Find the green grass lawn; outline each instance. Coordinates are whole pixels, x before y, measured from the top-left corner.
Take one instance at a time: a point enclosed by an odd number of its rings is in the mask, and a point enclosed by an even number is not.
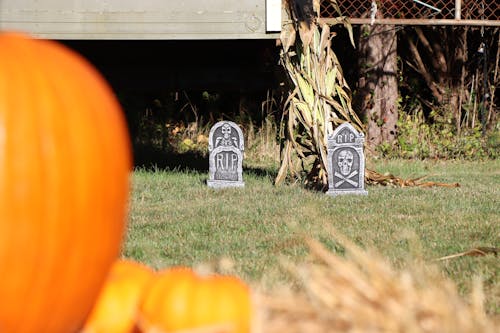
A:
[[[482,246],[500,248],[500,162],[496,160],[483,162],[381,161],[370,162],[367,166],[380,172],[389,172],[407,179],[429,174],[429,181],[460,182],[460,188],[403,188],[368,186],[369,196],[346,196],[333,198],[317,192],[306,190],[297,185],[272,186],[273,172],[244,171],[245,188],[216,190],[206,187],[207,173],[192,171],[154,171],[138,170],[134,172],[129,225],[123,255],[146,263],[158,269],[174,265],[195,265],[216,263],[223,258],[230,259],[234,265],[232,271],[251,283],[263,286],[272,286],[288,278],[280,263],[281,259],[300,261],[308,253],[302,238],[305,234],[318,239],[334,252],[343,252],[342,247],[332,239],[330,232],[333,228],[363,247],[375,249],[397,267],[401,268],[417,257],[439,266],[443,273],[455,281],[464,295],[469,291],[473,276],[478,275],[484,279],[488,313],[496,315],[500,314],[499,258],[492,255],[481,257],[464,257],[438,262],[433,259]]]

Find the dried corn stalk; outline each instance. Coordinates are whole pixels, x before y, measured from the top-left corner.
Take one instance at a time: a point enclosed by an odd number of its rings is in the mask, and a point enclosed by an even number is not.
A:
[[[292,177],[299,178],[295,165],[301,164],[301,169],[307,173],[306,182],[317,187],[327,187],[327,135],[333,132],[334,128],[344,122],[349,122],[359,131],[363,130],[362,123],[352,108],[350,90],[344,78],[341,66],[331,47],[332,39],[335,35],[330,29],[330,25],[320,25],[317,21],[319,14],[319,1],[313,1],[314,14],[307,20],[298,19],[295,4],[291,1],[286,4],[289,17],[293,20],[283,26],[281,38],[282,51],[281,56],[281,61],[294,88],[286,102],[281,137],[285,139],[282,151],[281,166],[275,181],[276,185],[282,183],[289,173]],[[340,16],[339,12],[338,24],[343,23],[348,30],[352,38],[352,28],[346,19]],[[335,5],[337,0],[331,0]],[[298,32],[300,38],[296,38]]]
[[[484,295],[480,278],[474,279],[473,290],[467,303],[459,294],[455,284],[430,267],[420,266],[417,262],[408,269],[401,271],[396,270],[384,259],[375,253],[361,249],[337,233],[331,233],[332,237],[345,247],[346,256],[341,256],[329,251],[317,241],[308,240],[311,256],[309,260],[299,264],[288,263],[287,268],[298,280],[298,285],[286,290],[258,294],[256,298],[256,306],[259,315],[255,331],[259,333],[346,332],[429,333],[438,332],[455,333],[498,332],[498,325],[486,315],[483,307]]]
[[[410,179],[405,179],[395,176],[391,174],[382,174],[373,170],[367,169],[365,171],[365,183],[372,185],[381,185],[386,186],[390,185],[398,187],[450,187],[448,188],[456,187],[460,187],[460,183],[445,183],[441,182],[423,181],[428,177],[426,176]]]
[[[312,10],[301,9],[302,14],[306,13],[306,17],[301,17],[295,4],[304,2],[289,0],[285,5],[290,21],[283,25],[281,36],[281,62],[287,73],[293,88],[285,104],[285,110],[280,135],[284,140],[281,157],[281,165],[274,183],[279,184],[284,182],[288,175],[298,180],[306,172],[305,184],[320,189],[326,189],[328,185],[327,164],[327,138],[337,126],[348,121],[360,132],[364,132],[363,125],[351,106],[350,89],[343,75],[341,65],[331,47],[332,39],[335,35],[328,24],[319,24],[319,0],[312,0]],[[385,175],[366,169],[365,180],[368,184],[391,185],[402,187],[416,186],[425,187],[441,186],[446,187],[459,187],[458,183],[421,182],[425,177],[407,180],[391,175]],[[352,28],[348,20],[342,16],[336,0],[330,0],[339,15],[334,24],[342,24],[347,30],[353,43]]]

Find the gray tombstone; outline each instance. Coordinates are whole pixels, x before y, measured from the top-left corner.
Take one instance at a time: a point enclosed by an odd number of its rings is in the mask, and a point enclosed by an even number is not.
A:
[[[365,159],[363,150],[364,140],[364,134],[358,132],[350,123],[342,123],[328,138],[328,179],[329,187],[327,194],[333,196],[351,194],[366,195],[369,193],[364,189]]]
[[[209,179],[206,181],[208,186],[214,188],[237,187],[244,187],[242,172],[244,145],[243,133],[239,126],[235,123],[230,121],[219,121],[211,128],[209,136]]]

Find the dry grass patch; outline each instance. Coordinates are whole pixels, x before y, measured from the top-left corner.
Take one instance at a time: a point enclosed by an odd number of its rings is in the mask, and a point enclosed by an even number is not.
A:
[[[386,261],[372,252],[363,250],[344,238],[336,236],[346,248],[347,257],[341,257],[329,251],[317,241],[311,239],[307,240],[310,250],[310,257],[301,264],[287,264],[289,270],[297,279],[299,287],[259,294],[256,298],[258,313],[256,332],[263,332],[402,332],[451,332],[456,333],[497,332],[500,327],[490,318],[486,317],[483,306],[484,298],[480,279],[474,279],[474,288],[468,304],[459,294],[454,283],[444,277],[428,266],[414,265],[412,270],[397,271]]]

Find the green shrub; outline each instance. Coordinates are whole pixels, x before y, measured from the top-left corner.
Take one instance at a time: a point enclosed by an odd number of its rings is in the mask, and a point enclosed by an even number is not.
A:
[[[422,159],[473,159],[498,158],[500,147],[500,128],[499,124],[492,128],[483,136],[482,129],[480,125],[470,128],[463,128],[458,134],[455,124],[451,119],[440,116],[436,113],[431,113],[434,122],[430,123],[424,118],[422,111],[419,111],[412,114],[405,113],[401,113],[398,123],[398,137],[395,145],[383,144],[378,147],[378,152],[385,157],[395,158]]]

